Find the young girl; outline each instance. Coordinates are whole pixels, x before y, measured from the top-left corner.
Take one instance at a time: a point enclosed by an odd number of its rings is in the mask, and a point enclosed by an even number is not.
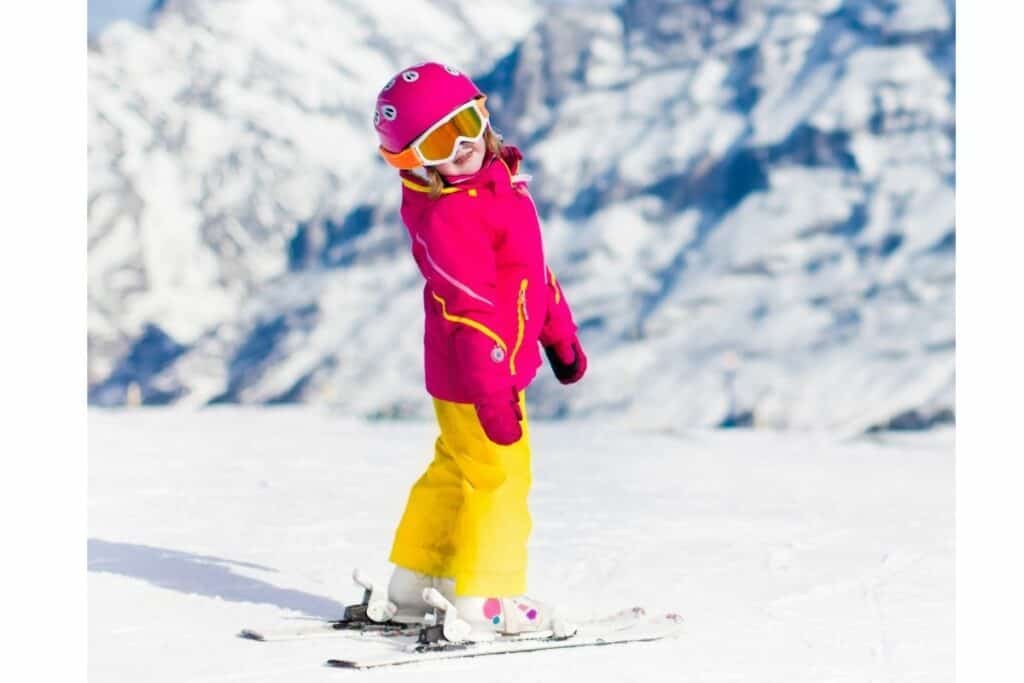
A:
[[[537,343],[543,346],[558,381],[570,385],[583,377],[587,364],[565,295],[544,259],[538,214],[526,186],[529,176],[518,174],[521,154],[517,148],[503,145],[490,126],[484,95],[468,76],[449,66],[431,62],[407,67],[386,84],[377,99],[374,121],[383,158],[399,171],[403,188],[401,216],[411,238],[412,254],[424,278],[426,390],[432,395],[440,431],[433,460],[413,488],[396,534],[390,560],[397,566],[389,585],[389,617],[397,621],[420,621],[430,608],[422,598],[424,587],[438,588],[473,628],[471,639],[552,628],[551,608],[526,596],[527,542],[531,527],[527,498],[531,479],[529,437],[523,393],[542,363]]]

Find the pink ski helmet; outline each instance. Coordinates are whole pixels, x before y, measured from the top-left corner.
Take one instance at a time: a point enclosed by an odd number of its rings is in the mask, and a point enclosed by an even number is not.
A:
[[[453,67],[435,62],[425,62],[410,66],[397,74],[384,86],[377,98],[374,116],[374,126],[379,136],[381,147],[388,152],[397,153],[403,150],[422,133],[461,105],[484,95],[468,76]]]

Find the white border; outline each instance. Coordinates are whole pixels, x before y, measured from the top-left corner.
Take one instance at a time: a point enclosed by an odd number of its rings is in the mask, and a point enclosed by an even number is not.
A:
[[[1021,77],[1024,18],[1018,3],[960,3],[957,7],[957,487],[957,680],[964,682],[1022,680],[1020,609],[1024,606],[1024,554],[1021,544],[1024,488],[1024,444],[1022,440],[1024,375],[1021,294],[1024,290],[1021,273],[1024,268],[1024,175],[1020,166],[1024,158]]]
[[[0,503],[5,557],[2,563],[3,616],[0,620],[0,639],[7,644],[3,667],[6,680],[86,680],[86,362],[86,2],[76,3],[18,3],[7,7],[0,27],[2,51],[0,78],[7,96],[3,106],[4,160],[3,265],[0,269],[3,321],[0,361],[0,459],[3,469]]]

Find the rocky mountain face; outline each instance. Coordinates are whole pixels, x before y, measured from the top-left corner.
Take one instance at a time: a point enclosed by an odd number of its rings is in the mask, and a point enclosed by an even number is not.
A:
[[[535,415],[600,414],[655,430],[719,424],[852,430],[923,426],[952,420],[954,381],[954,20],[952,3],[943,0],[629,1],[618,3],[395,3],[169,0],[149,30],[117,24],[97,38],[90,52],[89,302],[90,400],[97,404],[321,401],[346,412],[382,416],[423,415],[420,284],[397,213],[400,192],[394,172],[377,159],[370,117],[375,92],[400,66],[436,58],[466,69],[488,93],[496,129],[523,149],[544,228],[548,258],[571,300],[592,362],[586,381],[568,391],[544,375],[531,392]]]

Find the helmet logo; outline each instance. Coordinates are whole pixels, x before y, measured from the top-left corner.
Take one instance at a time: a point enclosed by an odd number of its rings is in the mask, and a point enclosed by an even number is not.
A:
[[[394,121],[397,117],[397,109],[392,105],[385,105],[380,108],[380,113],[383,117],[389,121]]]
[[[448,73],[454,76],[460,76],[461,72],[451,66],[445,65],[444,68]]]
[[[408,83],[414,82],[418,80],[419,76],[418,72],[413,70],[402,72],[401,76],[404,81]]]

